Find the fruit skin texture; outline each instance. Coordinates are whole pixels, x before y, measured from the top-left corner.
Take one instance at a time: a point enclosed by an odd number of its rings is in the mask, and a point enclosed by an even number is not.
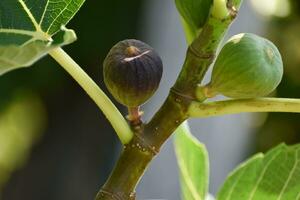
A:
[[[208,97],[212,97],[219,93],[232,98],[253,98],[267,95],[273,91],[279,84],[282,78],[283,72],[283,65],[280,53],[274,44],[266,39],[250,33],[243,33],[234,36],[226,43],[220,52],[216,61],[213,69],[211,82],[206,87],[206,92]]]
[[[104,81],[107,87],[110,92],[118,102],[128,107],[137,107],[143,104],[151,97],[158,87],[162,76],[163,68],[162,60],[152,47],[140,41],[132,39],[128,39],[118,43],[112,47],[104,61],[103,67]]]

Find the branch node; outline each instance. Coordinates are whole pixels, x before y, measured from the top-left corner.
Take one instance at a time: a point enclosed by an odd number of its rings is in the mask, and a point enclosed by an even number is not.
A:
[[[206,59],[213,60],[214,60],[215,56],[215,53],[211,52],[213,53],[204,53],[200,52],[193,47],[193,45],[190,45],[188,49],[189,52],[192,52],[190,53],[199,59],[203,59],[208,60]]]
[[[185,94],[174,87],[173,86],[170,90],[170,92],[174,94],[176,97],[175,96],[175,101],[178,103],[180,103],[184,101],[189,101],[189,102],[197,100],[195,97],[188,95]]]

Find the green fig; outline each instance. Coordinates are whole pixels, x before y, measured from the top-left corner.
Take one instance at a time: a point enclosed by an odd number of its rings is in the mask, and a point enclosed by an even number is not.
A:
[[[279,51],[273,43],[266,39],[250,33],[242,33],[232,37],[224,46],[221,50],[218,56],[213,68],[211,81],[205,88],[206,97],[212,97],[218,94],[233,98],[252,98],[265,96],[272,92],[279,84],[283,75],[283,62]]]
[[[104,61],[103,69],[104,81],[109,91],[118,102],[130,108],[137,107],[146,102],[154,93],[158,87],[162,76],[163,66],[160,56],[148,45],[140,41],[132,39],[128,39],[120,42],[112,47]]]

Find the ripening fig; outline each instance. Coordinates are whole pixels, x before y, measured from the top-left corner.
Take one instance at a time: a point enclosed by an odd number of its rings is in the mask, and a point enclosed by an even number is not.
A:
[[[206,86],[205,91],[207,97],[212,97],[218,94],[222,94],[225,96],[233,98],[253,98],[267,95],[275,89],[281,81],[283,73],[283,65],[280,53],[273,43],[266,39],[250,33],[243,33],[234,36],[226,43],[220,52],[214,65],[212,75],[211,82]]]
[[[105,84],[110,92],[118,102],[130,108],[134,108],[139,106],[146,102],[151,97],[158,87],[162,76],[163,68],[162,60],[156,52],[148,45],[140,41],[132,39],[128,39],[120,42],[112,47],[104,61],[103,70]]]

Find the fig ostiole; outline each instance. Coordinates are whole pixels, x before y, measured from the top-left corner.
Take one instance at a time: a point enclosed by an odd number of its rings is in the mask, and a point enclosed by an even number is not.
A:
[[[132,39],[127,39],[120,42],[113,46],[104,60],[103,69],[104,81],[109,91],[118,102],[128,107],[129,114],[128,119],[131,121],[135,121],[139,119],[141,114],[139,110],[140,105],[144,104],[154,93],[158,87],[162,76],[163,68],[162,60],[152,47],[140,41]]]
[[[224,46],[221,50],[217,58],[213,68],[211,80],[205,87],[203,91],[206,97],[210,98],[220,94],[232,98],[253,98],[265,96],[271,93],[280,84],[283,74],[283,62],[279,51],[273,43],[266,39],[251,33],[242,33],[232,37]]]

